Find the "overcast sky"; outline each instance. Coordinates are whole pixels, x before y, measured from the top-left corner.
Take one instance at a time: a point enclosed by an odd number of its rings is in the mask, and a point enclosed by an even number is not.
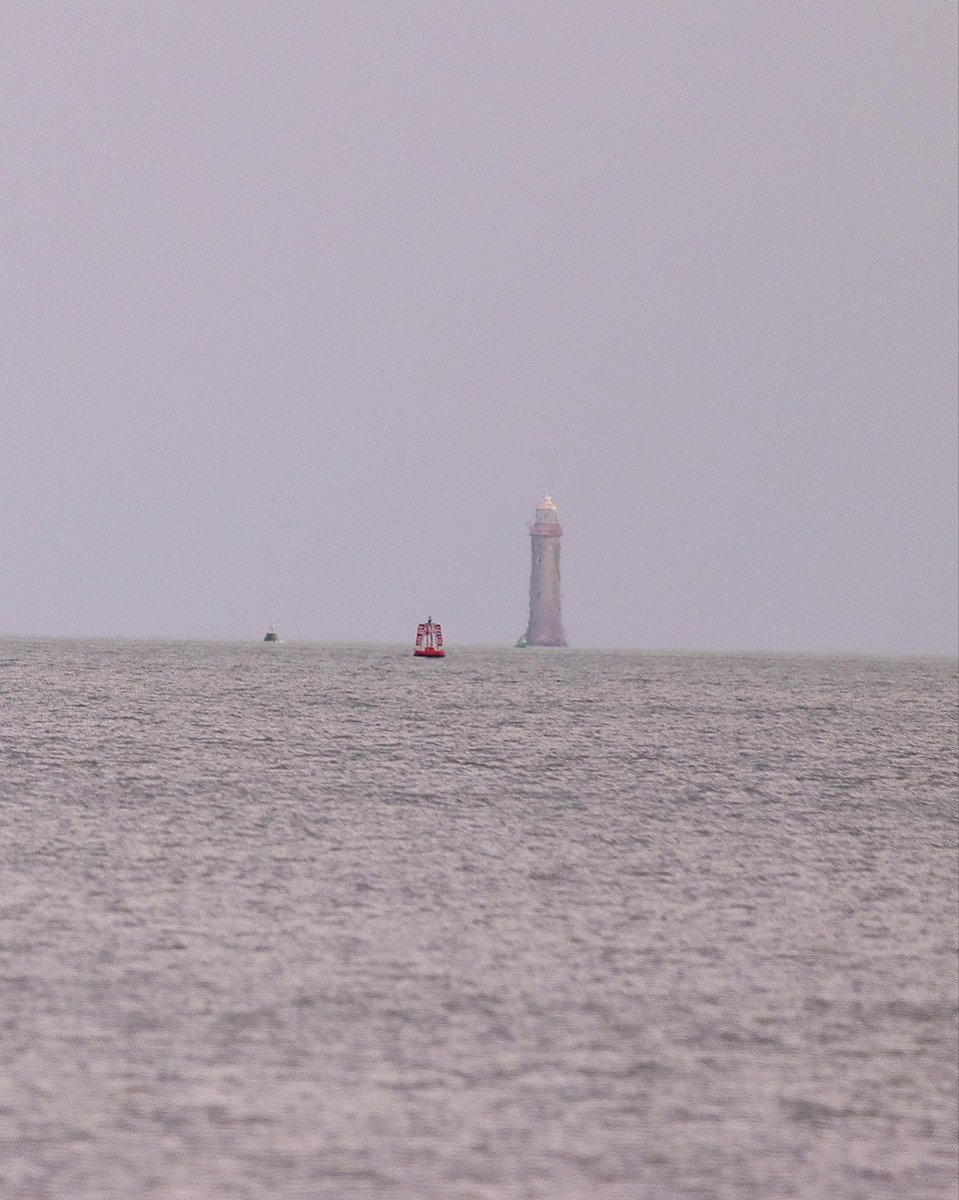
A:
[[[0,345],[0,633],[257,639],[272,622],[287,639],[407,642],[430,612],[455,643],[512,643],[527,624],[528,522],[542,493],[552,492],[562,517],[565,620],[571,645],[685,649],[957,653],[956,24],[953,0],[696,0],[3,0],[0,10],[2,341]]]

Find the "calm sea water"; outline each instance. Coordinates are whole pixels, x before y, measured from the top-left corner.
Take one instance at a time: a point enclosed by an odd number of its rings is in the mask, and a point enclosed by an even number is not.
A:
[[[5,1200],[288,1200],[779,1200],[955,1200],[957,1180],[957,683],[955,662],[687,656],[455,648],[443,663],[413,660],[407,648],[35,641],[0,640],[0,1195]]]

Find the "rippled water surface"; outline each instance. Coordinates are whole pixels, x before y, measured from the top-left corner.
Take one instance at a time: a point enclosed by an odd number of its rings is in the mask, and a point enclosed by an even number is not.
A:
[[[288,1200],[778,1200],[955,1200],[957,1048],[956,666],[954,662],[668,656],[590,652],[455,649],[443,663],[414,660],[405,648],[30,641],[0,640],[0,1195],[5,1200]]]

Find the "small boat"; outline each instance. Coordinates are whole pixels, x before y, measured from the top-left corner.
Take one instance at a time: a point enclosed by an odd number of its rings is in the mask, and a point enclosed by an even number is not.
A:
[[[433,622],[430,616],[426,622],[418,624],[416,639],[413,653],[415,657],[436,658],[441,658],[445,656],[444,642],[441,624]]]
[[[263,641],[268,643],[273,642],[278,642],[279,640],[278,634],[275,629],[271,627],[264,636]]]

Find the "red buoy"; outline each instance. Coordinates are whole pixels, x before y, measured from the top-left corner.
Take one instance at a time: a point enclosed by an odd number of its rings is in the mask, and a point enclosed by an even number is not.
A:
[[[434,623],[431,617],[426,622],[418,624],[413,656],[432,658],[441,658],[445,656],[442,628],[439,623]]]

